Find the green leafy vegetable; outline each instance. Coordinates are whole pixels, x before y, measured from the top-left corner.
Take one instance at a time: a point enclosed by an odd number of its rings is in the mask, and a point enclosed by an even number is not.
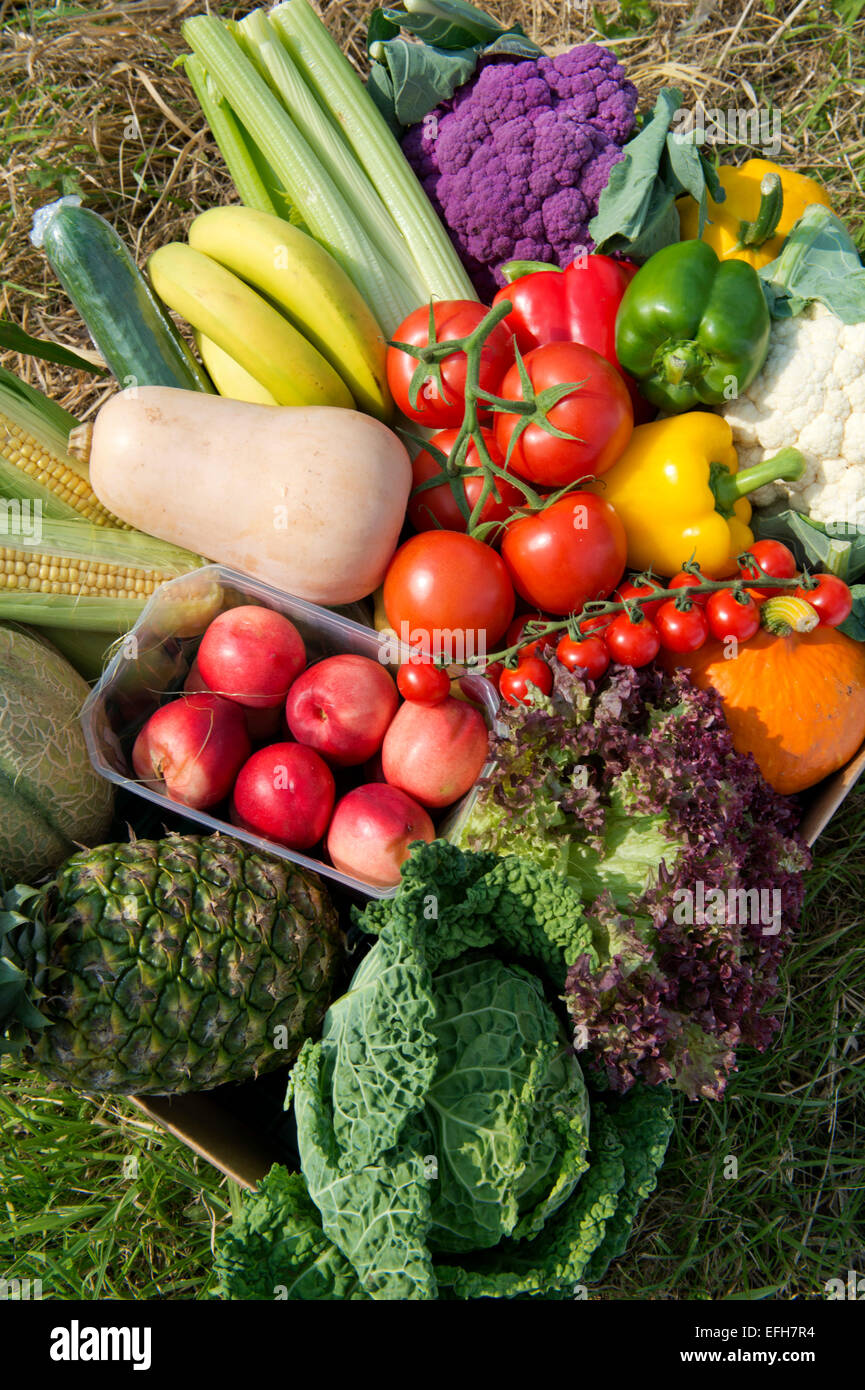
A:
[[[865,574],[865,530],[848,523],[825,523],[814,520],[794,510],[787,509],[776,512],[755,511],[751,525],[759,539],[780,539],[792,549],[801,568],[804,564],[811,570],[818,569],[833,573],[851,583]]]
[[[588,1087],[552,1002],[576,956],[593,952],[590,928],[574,890],[550,871],[527,861],[463,851],[441,841],[414,847],[396,897],[371,903],[357,921],[379,938],[359,968],[346,995],[330,1008],[320,1042],[307,1041],[292,1072],[289,1093],[295,1109],[302,1178],[272,1175],[250,1196],[217,1254],[222,1288],[230,1297],[263,1297],[274,1283],[293,1288],[296,1298],[433,1299],[567,1297],[581,1277],[599,1278],[625,1246],[638,1205],[653,1189],[672,1126],[667,1091],[635,1087],[628,1097],[599,1096]]]
[[[800,916],[807,852],[796,836],[797,807],[768,788],[751,757],[736,754],[717,692],[697,690],[682,673],[616,668],[594,686],[554,662],[554,692],[535,706],[503,709],[493,747],[493,768],[447,832],[460,846],[540,863],[579,899],[591,928],[591,947],[571,957],[564,994],[588,1073],[599,1072],[615,1091],[625,1091],[637,1081],[669,1081],[691,1097],[722,1095],[741,1043],[765,1049],[779,1023],[767,1012],[777,990],[777,966]]]
[[[302,1177],[276,1164],[253,1195],[246,1195],[230,1229],[220,1239],[217,1264],[221,1296],[236,1299],[273,1299],[310,1300],[321,1299],[358,1300],[370,1297],[363,1290],[355,1270],[322,1231],[318,1210],[310,1199]]]
[[[826,207],[812,203],[797,221],[786,238],[779,256],[759,271],[771,312],[776,319],[799,315],[813,300],[818,300],[846,325],[865,321],[865,273],[856,246],[842,221]]]
[[[679,239],[679,219],[674,199],[683,193],[688,192],[699,204],[699,226],[701,234],[705,222],[708,193],[719,203],[725,196],[714,167],[687,134],[669,129],[682,102],[682,93],[674,88],[663,88],[659,94],[652,115],[644,120],[638,133],[624,147],[624,158],[612,167],[609,180],[600,197],[597,214],[588,227],[599,254],[621,253],[637,261],[647,260],[655,251]]]
[[[482,11],[459,0],[406,0],[405,4],[375,10],[369,22],[367,44],[372,63],[367,89],[391,128],[397,132],[418,122],[471,78],[481,57],[502,54],[525,58],[536,58],[542,51],[517,24],[507,29]],[[410,40],[402,36],[402,30],[411,35]]]

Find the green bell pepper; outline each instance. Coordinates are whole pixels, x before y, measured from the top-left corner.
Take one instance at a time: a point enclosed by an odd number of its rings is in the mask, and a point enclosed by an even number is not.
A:
[[[769,349],[770,317],[758,276],[751,264],[739,259],[720,260],[708,243],[690,239],[662,248],[647,261],[626,288],[616,318],[616,350],[621,368],[637,379],[641,394],[653,404],[672,414],[733,399],[746,389],[762,367]]]

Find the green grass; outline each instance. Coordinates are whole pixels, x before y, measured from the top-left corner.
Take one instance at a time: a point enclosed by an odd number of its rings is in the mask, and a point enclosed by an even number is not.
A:
[[[7,1059],[0,1096],[0,1279],[41,1280],[43,1299],[194,1299],[206,1296],[211,1285],[211,1249],[215,1229],[225,1216],[229,1200],[226,1182],[216,1170],[190,1153],[184,1146],[123,1106],[99,1105],[64,1091],[49,1092],[23,1077]]]

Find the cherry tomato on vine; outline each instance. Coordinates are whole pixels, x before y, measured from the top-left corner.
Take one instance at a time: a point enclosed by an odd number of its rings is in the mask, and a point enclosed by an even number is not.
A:
[[[644,618],[639,622],[634,622],[626,611],[616,615],[605,634],[605,641],[611,657],[618,663],[636,668],[646,665],[656,657],[661,647],[657,628],[651,620]]]
[[[408,504],[407,514],[411,525],[420,532],[441,528],[465,533],[467,525],[450,482],[443,481],[439,484],[413,493]],[[520,488],[498,477],[495,484],[500,500],[490,493],[479,517],[480,522],[504,521],[526,501]],[[422,449],[412,462],[413,490],[429,480],[441,477],[442,465],[428,449]],[[484,483],[483,475],[479,472],[474,476],[462,476],[459,480],[470,514],[476,504]],[[449,455],[457,438],[458,429],[438,431],[429,441],[430,445]],[[490,429],[482,429],[482,435],[492,461],[503,467],[504,458]],[[464,473],[481,467],[476,445],[471,443],[466,455]]]
[[[530,684],[537,687],[542,694],[548,694],[552,691],[553,679],[551,668],[540,658],[532,656],[521,661],[515,669],[507,668],[502,672],[499,683],[499,690],[504,700],[511,705],[530,703],[532,698],[529,688]]]
[[[444,396],[440,392],[432,373],[421,387],[415,407],[409,401],[410,383],[419,361],[404,350],[390,346],[387,351],[386,366],[389,387],[397,409],[413,421],[433,429],[460,426],[463,420],[467,358],[463,351],[454,352],[439,363]],[[483,389],[497,395],[502,379],[514,360],[513,333],[503,321],[493,329],[482,348],[478,385]],[[473,300],[437,301],[433,306],[436,340],[440,342],[466,337],[475,329],[489,310]],[[424,348],[429,342],[429,305],[423,305],[409,315],[393,333],[393,340]]]
[[[482,666],[478,668],[481,674],[498,690],[501,676],[505,668],[502,662],[497,661]]]
[[[564,636],[556,647],[556,657],[566,668],[572,671],[580,669],[592,680],[598,680],[609,667],[610,657],[605,641],[600,636],[590,636],[581,641],[576,641],[569,636]]]
[[[501,554],[517,591],[526,602],[547,613],[562,615],[579,610],[587,600],[605,598],[621,580],[626,561],[627,541],[623,524],[613,509],[603,498],[587,492],[572,492],[535,514],[515,519],[508,526],[501,545]]]
[[[748,594],[744,594],[742,601],[737,601],[731,589],[722,589],[712,593],[706,606],[706,615],[711,635],[721,641],[734,638],[738,641],[745,642],[755,635],[760,625],[759,609],[753,598]]]
[[[619,598],[624,601],[629,599],[644,598],[652,593],[656,586],[647,582],[638,585],[633,579],[628,579],[619,585],[616,592]],[[650,620],[655,621],[656,615],[665,600],[643,603],[641,607],[644,614]]]
[[[509,626],[503,643],[504,647],[517,646],[528,623],[533,622],[549,623],[549,616],[541,613],[527,613],[514,618]],[[520,662],[530,656],[536,655],[539,647],[548,645],[555,646],[557,639],[557,633],[551,633],[545,637],[533,640],[529,640],[523,645],[519,645],[518,658]]]
[[[810,589],[799,586],[795,591],[795,597],[803,599],[817,611],[822,626],[836,627],[843,623],[852,611],[852,594],[846,583],[833,574],[821,574],[816,576],[816,586]]]
[[[611,612],[579,620],[578,624],[581,637],[584,638],[592,634],[599,634],[604,633],[616,615]]]
[[[598,477],[609,469],[623,453],[633,431],[633,406],[620,372],[594,350],[575,343],[553,342],[534,349],[524,357],[524,364],[536,393],[568,383],[582,383],[550,408],[547,421],[571,437],[564,439],[546,431],[540,424],[530,423],[518,436],[509,459],[513,472],[531,482],[555,486],[575,483],[582,478]],[[524,417],[516,413],[496,413],[495,435],[505,455],[518,424]],[[514,401],[525,399],[519,369],[515,364],[503,378],[497,394]]]
[[[704,609],[695,603],[687,610],[677,608],[675,600],[668,600],[661,605],[654,620],[657,627],[661,645],[665,650],[677,653],[691,653],[703,646],[709,635],[709,626]]]
[[[687,571],[682,571],[668,581],[667,587],[673,589],[692,588],[703,582],[713,582],[713,576],[706,574],[697,575]],[[692,596],[692,602],[704,608],[710,596],[710,593],[701,593]]]
[[[769,539],[757,541],[750,546],[747,553],[755,559],[765,574],[773,578],[793,579],[798,575],[797,566],[794,554],[788,547],[779,541]],[[753,598],[764,598],[781,595],[786,591],[779,587],[755,587],[749,587],[749,592]],[[756,578],[755,572],[740,564],[739,572],[746,581]]]
[[[413,659],[400,666],[397,675],[397,687],[404,699],[411,702],[430,705],[442,702],[450,694],[450,678],[446,670],[425,657],[418,660]]]
[[[495,550],[473,538],[450,530],[435,530],[416,535],[403,544],[392,558],[384,580],[383,601],[388,624],[408,646],[419,647],[429,655],[461,662],[494,649],[513,617],[515,597],[505,564]]]

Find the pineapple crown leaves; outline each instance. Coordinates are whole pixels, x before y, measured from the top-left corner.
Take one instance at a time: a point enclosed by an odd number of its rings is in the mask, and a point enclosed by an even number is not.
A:
[[[41,899],[42,895],[36,890],[24,885],[19,885],[3,894],[0,884],[0,1053],[19,1053],[25,1040],[24,1033],[44,1029],[50,1023],[39,1011],[35,1004],[41,995],[30,976],[14,962],[10,954],[13,949],[11,935],[17,928],[33,923],[33,919],[28,912],[19,911],[34,899]]]

